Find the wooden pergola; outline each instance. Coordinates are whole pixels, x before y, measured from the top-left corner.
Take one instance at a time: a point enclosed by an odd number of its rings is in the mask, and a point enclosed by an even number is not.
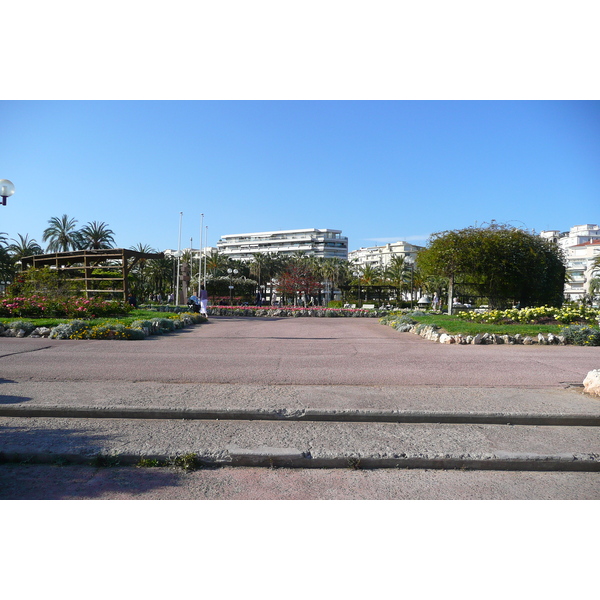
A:
[[[126,301],[129,294],[128,277],[132,269],[140,260],[157,259],[165,257],[163,253],[146,253],[125,249],[104,249],[100,250],[81,250],[28,256],[21,260],[23,269],[48,267],[59,269],[72,275],[66,280],[83,283],[80,290],[87,297],[96,294],[120,294]],[[108,289],[98,289],[101,287],[98,282],[108,282],[112,282]],[[115,271],[119,271],[119,277],[113,276]],[[102,275],[102,271],[106,271],[106,276]]]

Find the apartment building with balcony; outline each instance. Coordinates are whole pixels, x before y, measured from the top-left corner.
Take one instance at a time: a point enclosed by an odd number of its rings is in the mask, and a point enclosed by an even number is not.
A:
[[[594,223],[571,227],[568,232],[562,232],[555,230],[541,232],[540,236],[553,242],[563,249],[565,256],[568,279],[565,285],[565,300],[580,300],[585,294],[589,293],[590,280],[600,276],[600,269],[592,267],[594,260],[600,256],[600,227]]]
[[[325,258],[338,258],[346,261],[348,257],[348,238],[342,235],[341,230],[311,228],[313,229],[303,229],[223,235],[217,243],[217,248],[220,253],[233,259],[242,260],[252,260],[254,253],[280,253],[284,255],[292,255],[301,251],[309,256],[315,256]]]
[[[400,256],[405,258],[408,263],[414,263],[418,252],[424,248],[403,241],[393,242],[381,246],[363,247],[348,253],[348,260],[360,268],[362,268],[367,265],[383,270],[387,267],[394,256]]]

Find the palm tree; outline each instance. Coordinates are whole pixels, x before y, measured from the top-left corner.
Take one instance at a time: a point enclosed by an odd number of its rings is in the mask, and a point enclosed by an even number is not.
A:
[[[147,284],[153,292],[167,295],[172,291],[174,287],[175,273],[177,260],[169,256],[165,256],[164,258],[152,259],[148,261],[146,274],[147,278]]]
[[[131,283],[130,287],[134,295],[141,298],[147,297],[152,291],[149,286],[146,270],[149,259],[141,258],[135,265],[130,273]],[[138,243],[137,246],[131,246],[130,249],[144,254],[150,254],[158,252],[155,249],[148,245]]]
[[[71,249],[73,250],[78,249],[79,241],[79,233],[75,227],[77,220],[69,218],[66,214],[60,218],[54,217],[49,220],[49,226],[44,231],[42,241],[44,242],[48,241],[47,252],[65,252]]]
[[[380,272],[378,267],[369,264],[365,264],[361,270],[360,280],[362,284],[367,285],[372,285],[376,283],[380,276]]]
[[[589,295],[593,298],[591,299],[595,299],[596,296],[600,295],[600,277],[595,277],[590,280],[589,285]]]
[[[406,288],[411,279],[411,270],[406,260],[406,256],[399,256],[397,255],[392,257],[384,273],[386,278],[396,289],[396,297],[398,302],[401,299],[402,293]]]
[[[27,233],[24,237],[20,234],[18,234],[19,240],[11,239],[15,243],[8,245],[8,251],[11,253],[14,260],[18,261],[25,257],[34,255],[43,254],[43,250],[36,240],[33,239],[29,240]]]
[[[13,258],[10,255],[6,246],[0,242],[0,283],[6,284],[12,281],[15,273],[15,266]]]
[[[268,268],[269,259],[269,255],[259,252],[257,252],[252,255],[253,256],[252,260],[249,265],[250,271],[250,275],[257,278],[258,284],[260,289],[263,279],[263,275],[265,275]]]
[[[107,223],[94,221],[87,224],[80,232],[82,246],[82,249],[109,249],[114,247],[114,233],[110,228],[109,230]]]
[[[208,272],[213,276],[217,276],[225,274],[230,262],[227,256],[217,251],[207,255],[206,261],[206,267]]]
[[[366,264],[360,267],[359,280],[359,284],[365,287],[365,300],[368,300],[368,296],[369,288],[374,285],[378,283],[380,279],[380,272],[379,267],[368,264]]]

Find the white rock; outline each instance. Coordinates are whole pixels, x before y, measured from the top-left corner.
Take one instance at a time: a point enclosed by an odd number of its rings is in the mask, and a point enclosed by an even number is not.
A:
[[[592,395],[600,397],[600,370],[594,370],[589,372],[583,382],[584,387],[584,391]]]

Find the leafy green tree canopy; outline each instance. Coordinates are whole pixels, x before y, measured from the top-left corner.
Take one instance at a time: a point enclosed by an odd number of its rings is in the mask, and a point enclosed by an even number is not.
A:
[[[535,306],[547,304],[558,306],[562,305],[565,276],[564,258],[559,247],[535,234],[517,228],[493,223],[487,227],[470,227],[460,230],[441,232],[432,234],[427,248],[418,254],[417,264],[426,276],[434,276],[448,278],[449,306],[451,308],[454,283],[460,284],[462,291],[487,298],[492,306],[501,306],[513,302],[519,302],[521,306]]]

